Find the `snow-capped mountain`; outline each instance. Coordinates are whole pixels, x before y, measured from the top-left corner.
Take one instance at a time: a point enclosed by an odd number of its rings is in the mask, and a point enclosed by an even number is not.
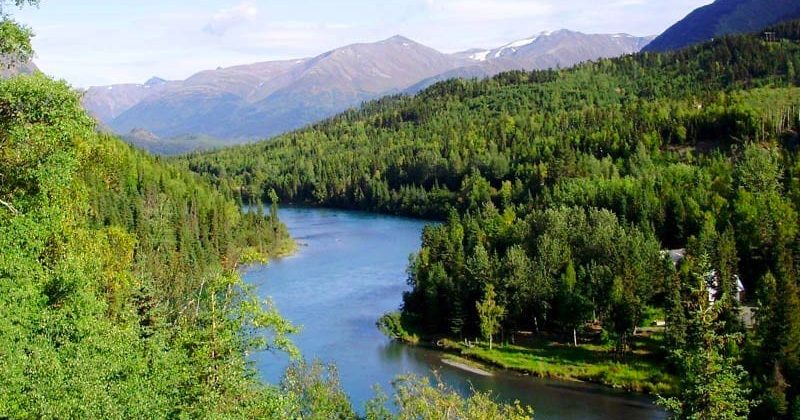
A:
[[[546,31],[539,34],[509,43],[499,48],[487,50],[476,49],[457,53],[459,57],[470,59],[471,65],[451,70],[420,82],[407,91],[414,93],[438,81],[459,77],[466,78],[477,78],[488,77],[508,70],[532,70],[552,68],[566,68],[585,61],[619,56],[638,52],[651,41],[654,37],[638,37],[626,34],[587,34],[563,29],[551,32]]]
[[[509,70],[526,70],[570,66],[583,61],[637,52],[649,39],[622,34],[590,35],[564,30],[544,32],[492,49],[475,49],[453,54],[445,54],[401,36],[395,36],[379,42],[355,44],[333,50],[312,58],[267,62],[203,71],[183,81],[170,81],[154,78],[143,84],[126,84],[91,88],[84,94],[84,104],[89,111],[117,133],[124,134],[139,131],[151,133],[157,139],[210,137],[239,141],[272,136],[313,123],[368,100],[392,93],[414,92],[439,80],[455,77],[485,77]]]

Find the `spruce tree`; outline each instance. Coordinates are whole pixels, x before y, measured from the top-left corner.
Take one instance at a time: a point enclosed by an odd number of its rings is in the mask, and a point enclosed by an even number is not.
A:
[[[741,336],[737,334],[719,335],[718,330],[720,307],[709,301],[706,290],[705,275],[710,267],[707,257],[700,257],[695,268],[692,272],[693,287],[691,296],[686,303],[686,309],[689,315],[687,341],[685,347],[674,352],[680,367],[680,388],[678,396],[669,399],[661,398],[658,403],[671,412],[672,418],[683,419],[735,419],[746,418],[752,404],[748,399],[749,389],[744,388],[743,384],[747,374],[737,360],[725,354],[725,347],[732,341],[738,341]]]

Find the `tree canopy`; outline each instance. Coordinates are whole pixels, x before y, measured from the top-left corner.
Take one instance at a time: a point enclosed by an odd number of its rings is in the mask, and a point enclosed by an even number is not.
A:
[[[694,315],[684,307],[692,292],[683,262],[670,261],[668,250],[683,249],[689,258],[709,255],[708,294],[721,308],[712,325],[720,336],[742,332],[739,280],[745,289],[743,306],[757,307],[755,291],[764,289],[766,273],[780,273],[782,290],[797,283],[800,191],[798,157],[800,46],[796,21],[776,26],[777,43],[755,35],[728,36],[676,52],[659,54],[645,53],[587,63],[568,69],[505,73],[486,80],[450,80],[439,83],[414,96],[400,95],[377,100],[322,123],[260,143],[187,156],[178,160],[223,190],[248,202],[262,201],[273,190],[285,202],[360,209],[438,219],[445,223],[424,230],[421,249],[409,266],[410,291],[404,295],[401,331],[418,331],[431,335],[477,336],[482,329],[478,305],[488,284],[495,288],[497,304],[507,309],[499,331],[536,331],[576,342],[581,328],[600,328],[621,358],[629,351],[632,337],[654,311],[667,320],[666,353],[683,349],[695,339],[688,330]],[[752,375],[749,398],[763,402],[754,412],[784,417],[800,407],[799,378],[792,362],[762,349],[778,344],[752,335],[719,357],[744,365]],[[773,317],[758,315],[757,328],[795,331],[796,309],[788,309]],[[778,392],[785,404],[767,408],[765,393]],[[680,358],[671,358],[673,372],[680,370]],[[790,298],[781,307],[795,308]]]

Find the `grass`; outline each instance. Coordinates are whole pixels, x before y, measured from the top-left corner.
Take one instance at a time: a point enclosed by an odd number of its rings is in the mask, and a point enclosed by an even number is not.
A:
[[[524,345],[497,344],[491,351],[486,345],[480,344],[470,347],[458,342],[447,341],[446,347],[457,352],[460,356],[503,368],[509,369],[539,377],[567,380],[576,380],[597,383],[632,392],[666,395],[671,394],[676,384],[676,378],[666,373],[663,363],[656,354],[659,340],[657,336],[638,336],[633,349],[624,359],[618,360],[607,345],[585,344],[576,347],[543,340],[532,340]]]

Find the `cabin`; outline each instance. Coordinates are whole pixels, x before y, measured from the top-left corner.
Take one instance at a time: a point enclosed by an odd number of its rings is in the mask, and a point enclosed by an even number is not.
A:
[[[686,254],[686,249],[675,249],[671,250],[662,251],[662,255],[669,257],[675,266],[676,266],[685,258]]]
[[[763,37],[766,42],[777,42],[777,37],[775,32],[769,32],[769,31],[763,33]]]
[[[720,279],[717,270],[712,270],[705,275],[706,284],[709,297],[709,302],[714,303],[720,296]],[[736,290],[735,299],[740,303],[745,299],[745,289],[743,283],[738,275],[733,275],[736,286]]]
[[[712,270],[704,276],[705,279],[709,302],[712,303],[716,301],[720,296],[720,280],[717,270]],[[686,249],[674,249],[672,250],[665,250],[661,252],[664,257],[669,257],[676,267],[686,256]],[[742,281],[738,275],[734,275],[734,279],[736,286],[736,292],[735,299],[740,303],[744,301],[745,297],[745,288]]]

